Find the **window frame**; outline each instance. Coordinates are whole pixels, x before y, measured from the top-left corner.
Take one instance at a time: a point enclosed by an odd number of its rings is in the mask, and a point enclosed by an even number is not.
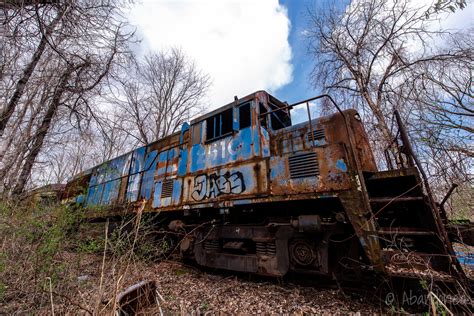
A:
[[[263,102],[258,102],[258,125],[266,130],[271,129],[271,126],[269,126],[269,121],[268,116],[269,118],[268,110]],[[263,115],[261,112],[262,107],[264,110],[265,108],[265,112]],[[265,125],[262,124],[262,122],[265,122]]]
[[[272,131],[278,131],[278,130],[292,126],[291,121],[291,117],[289,113],[285,112],[286,110],[279,107],[275,104],[270,101],[270,102],[266,103],[269,105],[270,111],[273,111],[270,113],[270,120],[269,124]],[[289,120],[289,125],[285,125],[283,121],[280,118],[277,113],[281,112],[285,113]],[[274,123],[277,119],[280,125],[282,125],[282,127],[278,128],[274,128]]]
[[[205,131],[206,131],[205,139],[205,143],[209,143],[213,142],[217,140],[233,134],[235,131],[233,125],[234,112],[234,108],[232,107],[228,109],[227,109],[216,114],[210,117],[205,119],[206,125]],[[223,124],[222,125],[224,114],[228,112],[230,113],[230,131],[226,132],[227,133],[222,134],[222,130]],[[215,137],[209,138],[208,131],[208,123],[212,118],[213,120],[213,136]],[[217,129],[216,128],[218,124],[219,126],[219,135],[216,136]],[[216,119],[219,118],[219,120]]]
[[[238,106],[238,111],[239,119],[238,126],[238,130],[243,130],[241,129],[252,127],[252,101],[248,101],[243,103]],[[248,126],[246,126],[242,127],[241,124],[242,120],[241,119],[241,108],[246,107],[244,106],[248,106],[249,110],[248,111],[249,116],[248,119]]]

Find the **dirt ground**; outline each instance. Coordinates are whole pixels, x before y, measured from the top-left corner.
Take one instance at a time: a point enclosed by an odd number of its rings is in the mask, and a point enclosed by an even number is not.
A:
[[[128,287],[141,281],[152,280],[156,282],[158,292],[161,296],[160,305],[163,314],[197,315],[210,314],[309,314],[378,314],[390,312],[390,307],[381,302],[354,295],[349,295],[335,288],[327,288],[297,285],[286,280],[264,279],[245,274],[237,276],[220,271],[210,271],[172,261],[150,263],[121,257],[119,261],[113,259],[99,254],[87,254],[71,252],[64,252],[59,260],[71,263],[68,268],[68,279],[63,279],[51,288],[46,288],[40,300],[34,305],[26,298],[15,298],[7,304],[0,304],[0,314],[50,314],[53,307],[56,314],[93,314],[112,315],[116,306],[113,298]],[[155,306],[145,310],[141,315],[160,315],[160,309]],[[52,291],[52,304],[50,297]]]
[[[364,302],[362,298],[347,296],[336,289],[305,287],[289,283],[280,283],[275,279],[263,280],[246,280],[244,276],[227,275],[221,272],[210,273],[178,262],[166,262],[147,264],[137,262],[130,265],[126,278],[120,285],[118,291],[112,286],[117,279],[112,267],[104,276],[105,289],[98,307],[101,313],[109,312],[113,309],[111,301],[115,293],[121,291],[129,286],[144,280],[154,280],[163,299],[160,306],[165,314],[213,314],[217,313],[230,314],[316,314],[329,313],[333,314],[366,313],[372,314],[384,312],[386,307]],[[84,270],[84,275],[78,277],[83,288],[97,287],[100,281],[100,274],[93,266],[93,262],[100,265],[99,258],[90,257],[89,269]],[[159,309],[155,307],[144,310],[144,315],[154,315],[159,314]],[[91,297],[84,296],[82,300],[85,305],[97,295],[90,291]]]
[[[155,279],[158,285],[158,290],[166,302],[162,305],[166,311],[174,313],[184,311],[188,313],[226,313],[234,314],[277,313],[306,314],[337,313],[344,314],[362,312],[376,313],[382,310],[359,299],[346,297],[336,290],[297,286],[293,284],[284,284],[278,285],[277,282],[253,281],[244,280],[238,277],[230,276],[225,277],[220,274],[211,274],[188,268],[176,263],[163,263],[152,268],[151,279]]]

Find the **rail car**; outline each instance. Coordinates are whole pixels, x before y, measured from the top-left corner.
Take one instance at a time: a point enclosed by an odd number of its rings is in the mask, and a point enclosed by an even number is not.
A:
[[[183,237],[176,244],[181,257],[194,259],[201,266],[280,277],[290,272],[358,280],[364,275],[388,276],[392,278],[415,279],[424,278],[436,282],[455,285],[460,283],[472,287],[455,255],[446,228],[447,222],[442,206],[435,203],[412,152],[406,133],[402,127],[391,147],[399,148],[397,155],[387,155],[389,170],[379,171],[359,114],[354,109],[342,110],[326,95],[290,105],[280,101],[264,91],[258,91],[184,124],[180,131],[99,165],[76,176],[67,185],[64,198],[74,201],[90,218],[119,218],[125,214],[140,212],[159,213],[161,226]],[[335,106],[335,114],[311,119],[308,102],[322,97]],[[300,104],[307,104],[309,120],[293,125],[290,110]]]

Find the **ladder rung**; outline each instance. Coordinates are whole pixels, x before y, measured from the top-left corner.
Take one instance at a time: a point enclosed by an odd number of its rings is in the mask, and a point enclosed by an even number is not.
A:
[[[423,197],[419,196],[415,196],[417,197],[378,197],[370,198],[370,202],[373,203],[388,203],[390,202],[395,203],[402,202],[419,201],[423,201]]]
[[[393,234],[408,235],[435,235],[436,233],[432,231],[428,231],[420,228],[402,227],[382,227],[376,232],[380,235],[389,235]]]
[[[400,169],[392,170],[380,171],[373,174],[367,179],[370,180],[376,180],[395,179],[400,177],[404,177],[417,176],[418,174],[417,169],[413,167],[411,168]]]

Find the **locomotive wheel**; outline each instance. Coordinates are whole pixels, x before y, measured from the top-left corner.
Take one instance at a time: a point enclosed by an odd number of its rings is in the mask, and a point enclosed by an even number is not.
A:
[[[298,240],[291,243],[289,248],[290,250],[290,259],[294,263],[301,266],[308,266],[312,264],[316,258],[312,245],[308,242],[303,240]]]

